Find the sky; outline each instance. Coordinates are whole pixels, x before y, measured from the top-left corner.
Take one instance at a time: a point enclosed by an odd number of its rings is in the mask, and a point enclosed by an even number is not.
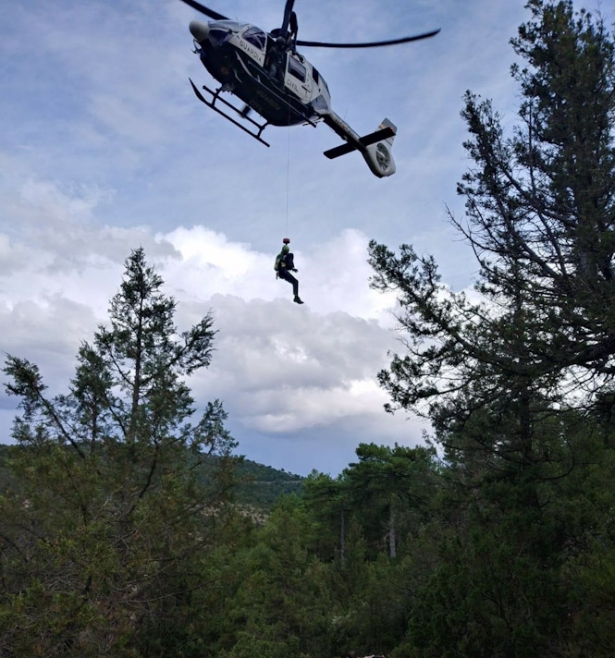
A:
[[[227,426],[246,458],[304,476],[315,470],[335,476],[353,461],[358,443],[417,446],[430,427],[410,414],[385,414],[386,393],[377,386],[376,375],[402,347],[394,322],[395,296],[370,289],[367,245],[371,238],[394,249],[404,242],[437,259],[444,280],[454,291],[470,287],[476,274],[476,262],[449,222],[448,213],[463,216],[463,199],[456,196],[456,184],[471,164],[462,145],[468,134],[460,114],[466,89],[492,100],[508,126],[515,123],[519,92],[508,71],[516,58],[508,41],[529,15],[522,0],[357,0],[342,2],[296,0],[300,40],[359,41],[389,39],[441,28],[438,37],[412,44],[371,50],[301,50],[329,83],[333,109],[361,134],[371,133],[386,116],[399,128],[393,150],[398,173],[386,179],[375,178],[357,153],[330,161],[321,154],[341,141],[327,126],[266,129],[264,136],[272,147],[264,147],[197,101],[189,84],[215,84],[191,50],[190,20],[204,18],[178,0],[25,0],[0,2],[0,351],[37,362],[51,394],[65,392],[74,370],[77,348],[107,321],[108,302],[119,288],[126,258],[139,246],[165,282],[164,292],[177,300],[177,328],[185,330],[211,311],[217,332],[212,365],[189,380],[198,409],[218,397],[229,414]],[[218,0],[207,5],[225,15],[270,30],[282,23],[283,0]],[[273,261],[286,235],[291,238],[304,306],[293,304],[290,285],[274,278]],[[0,441],[8,443],[17,401],[0,390]],[[609,24],[615,22],[615,3],[598,5]]]

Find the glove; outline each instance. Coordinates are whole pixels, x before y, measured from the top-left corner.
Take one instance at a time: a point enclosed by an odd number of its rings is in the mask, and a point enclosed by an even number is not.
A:
[[[297,268],[293,268],[292,271],[294,272],[298,272],[298,269]]]

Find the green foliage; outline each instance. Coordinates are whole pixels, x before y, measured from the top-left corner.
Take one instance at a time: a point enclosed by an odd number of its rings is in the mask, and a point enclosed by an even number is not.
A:
[[[528,1],[531,17],[511,43],[527,65],[512,68],[521,90],[520,121],[509,138],[491,102],[467,92],[463,114],[470,134],[465,146],[473,163],[457,189],[466,201],[466,220],[450,219],[471,246],[479,266],[474,296],[452,292],[442,283],[435,261],[403,244],[398,255],[373,241],[370,246],[374,288],[397,290],[401,306],[400,325],[406,332],[406,352],[393,358],[390,368],[378,377],[393,399],[389,409],[406,408],[431,419],[446,462],[432,522],[425,527],[438,558],[417,585],[402,652],[428,657],[455,656],[604,656],[615,625],[611,614],[597,613],[598,605],[612,606],[611,544],[604,514],[613,501],[612,442],[612,375],[615,370],[615,231],[615,42],[603,23],[583,11],[575,13],[572,2]]]
[[[37,366],[12,355],[6,359],[7,392],[19,396],[23,415],[15,421],[11,466],[16,482],[0,500],[0,522],[3,592],[0,598],[2,656],[56,655],[60,654],[140,656],[140,645],[148,646],[153,638],[141,634],[151,616],[156,616],[158,633],[166,634],[173,619],[168,606],[177,607],[186,587],[201,587],[202,559],[225,526],[225,501],[232,482],[230,451],[236,445],[222,425],[226,415],[219,401],[208,404],[199,422],[190,424],[194,403],[182,378],[209,363],[213,335],[210,316],[180,335],[173,324],[174,301],[160,294],[161,280],[146,264],[142,250],[136,250],[127,261],[125,280],[110,306],[110,328],[100,327],[91,346],[84,342],[79,350],[77,370],[68,394],[49,399]],[[205,466],[208,478],[199,477]]]
[[[236,576],[234,593],[229,600],[225,615],[230,630],[225,633],[223,643],[225,649],[220,655],[238,657],[262,651],[271,656],[281,656],[290,652],[305,656],[327,655],[331,641],[330,596],[325,567],[308,549],[312,539],[313,523],[297,498],[290,496],[282,501],[274,510],[263,527],[253,534],[251,541],[237,552],[232,563],[232,569]]]
[[[355,510],[362,522],[366,537],[374,547],[388,547],[389,555],[395,558],[400,537],[419,528],[433,492],[434,475],[437,471],[435,451],[421,447],[414,448],[378,446],[373,444],[359,444],[357,449],[358,463],[351,463],[343,474]],[[379,534],[373,535],[375,529]]]
[[[473,302],[463,293],[452,294],[442,285],[434,258],[419,256],[411,246],[403,244],[398,257],[383,245],[371,244],[371,261],[375,269],[374,286],[380,289],[395,288],[402,304],[401,324],[408,332],[408,354],[395,357],[390,368],[379,376],[396,404],[428,414],[440,430],[448,430],[488,404],[509,423],[515,417],[520,432],[528,429],[521,421],[527,389],[540,393],[543,405],[558,402],[580,382],[591,393],[610,389],[603,375],[612,374],[615,325],[612,263],[615,252],[613,215],[615,164],[613,137],[615,126],[615,61],[613,41],[602,22],[594,22],[587,13],[575,17],[571,2],[543,2],[539,0],[528,3],[534,18],[521,28],[514,49],[527,60],[527,68],[516,67],[513,71],[521,86],[520,123],[508,139],[492,104],[468,92],[464,112],[470,135],[466,147],[473,164],[458,189],[466,199],[466,222],[450,219],[472,246],[480,269],[476,287],[484,302]]]
[[[9,450],[7,445],[0,444],[0,494],[9,486],[11,478],[10,475],[10,468],[8,462],[9,456]]]
[[[305,480],[230,456],[235,443],[224,428],[225,412],[216,400],[193,425],[194,405],[184,377],[209,364],[214,334],[210,316],[183,334],[173,324],[174,302],[160,293],[161,281],[138,250],[128,259],[124,283],[110,306],[111,325],[99,328],[91,345],[83,342],[69,394],[50,399],[36,365],[15,357],[7,358],[8,391],[21,399],[22,415],[13,428],[18,445],[0,454],[0,550],[0,656],[108,656],[146,658],[340,657],[351,651],[400,658],[608,658],[615,643],[615,426],[614,422],[615,282],[615,47],[603,23],[574,10],[571,2],[528,1],[531,18],[512,43],[528,66],[512,68],[521,90],[520,123],[508,139],[492,104],[468,92],[463,115],[469,127],[468,152],[474,163],[458,188],[466,200],[466,223],[451,219],[472,246],[479,262],[478,302],[443,287],[434,261],[405,244],[397,255],[382,245],[370,245],[375,287],[397,289],[407,352],[397,356],[379,378],[391,396],[391,406],[420,412],[432,421],[438,448],[359,444],[357,458],[337,478],[314,472]]]
[[[247,459],[242,459],[236,470],[237,486],[235,490],[235,495],[238,502],[247,505],[269,512],[280,497],[284,495],[300,494],[304,484],[304,478],[267,466],[262,465]]]

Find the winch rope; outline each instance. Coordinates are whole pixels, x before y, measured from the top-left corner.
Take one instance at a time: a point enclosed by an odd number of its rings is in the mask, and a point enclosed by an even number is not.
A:
[[[284,236],[288,235],[289,212],[290,186],[290,161],[291,147],[290,143],[291,137],[291,127],[290,125],[291,109],[290,103],[288,97],[288,90],[286,92],[288,111],[288,124],[286,129],[287,133],[287,156],[286,179],[286,205],[285,228]]]
[[[289,126],[287,129],[287,155],[286,188],[286,206],[285,229],[285,235],[288,235],[289,209],[290,187],[290,136],[291,130]]]

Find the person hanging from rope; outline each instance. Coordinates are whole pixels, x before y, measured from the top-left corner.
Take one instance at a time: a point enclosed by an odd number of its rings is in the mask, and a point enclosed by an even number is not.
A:
[[[293,288],[294,302],[302,305],[303,303],[299,296],[299,281],[290,273],[299,271],[294,267],[294,256],[289,247],[290,239],[284,237],[283,242],[284,244],[281,251],[276,257],[274,267],[276,274],[276,278],[280,278],[292,284]]]

